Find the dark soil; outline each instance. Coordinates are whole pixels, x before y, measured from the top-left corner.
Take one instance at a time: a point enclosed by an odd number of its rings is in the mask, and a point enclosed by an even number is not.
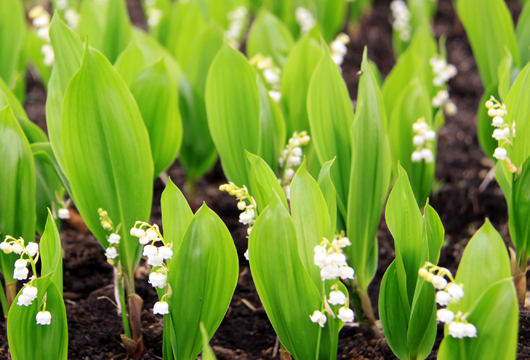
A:
[[[440,215],[446,231],[440,264],[454,271],[469,239],[488,217],[510,246],[507,222],[507,207],[502,193],[494,180],[484,189],[479,189],[494,163],[483,155],[476,137],[476,112],[483,89],[466,35],[454,12],[451,0],[441,0],[434,24],[435,36],[447,35],[448,60],[457,66],[459,73],[449,84],[451,97],[460,110],[456,116],[447,118],[439,133],[439,146],[436,176],[438,184],[430,202]],[[112,277],[113,269],[105,260],[104,253],[96,239],[88,232],[80,231],[64,222],[61,235],[65,252],[64,265],[64,294],[68,318],[70,359],[125,359],[125,352],[121,345],[122,324],[113,301]],[[247,247],[245,228],[238,223],[238,211],[234,199],[218,190],[219,185],[226,182],[221,168],[219,164],[198,184],[198,205],[204,200],[225,222],[233,236],[239,255],[241,275],[235,293],[226,317],[210,342],[219,359],[272,359],[276,337],[254,287],[246,260],[242,257]],[[395,62],[392,51],[389,0],[375,0],[371,14],[363,19],[358,37],[350,44],[342,71],[352,98],[356,99],[359,70],[364,46],[368,47],[370,57],[379,67],[383,76],[387,75]],[[162,355],[162,317],[153,315],[151,309],[157,299],[155,291],[147,282],[148,270],[142,266],[137,270],[136,289],[145,302],[142,317],[143,333],[148,352],[140,359],[160,359]],[[340,334],[338,359],[395,359],[384,340],[372,341],[360,327],[345,327]],[[376,314],[379,284],[386,269],[394,257],[393,241],[383,221],[379,233],[379,268],[369,291]],[[28,75],[28,92],[26,110],[30,118],[45,129],[45,92],[43,87],[32,75]],[[530,313],[524,308],[521,313],[519,359],[530,359]],[[154,198],[151,222],[161,224],[160,196],[164,186],[158,179],[154,185]],[[137,0],[130,0],[129,8],[133,22],[145,28],[145,21]],[[185,170],[177,163],[167,173],[182,190],[185,178]],[[520,11],[518,0],[508,0],[515,19]],[[429,358],[434,359],[443,332],[441,326],[435,349]],[[5,345],[0,350],[1,358],[7,358]],[[5,344],[5,336],[1,335],[0,344]]]

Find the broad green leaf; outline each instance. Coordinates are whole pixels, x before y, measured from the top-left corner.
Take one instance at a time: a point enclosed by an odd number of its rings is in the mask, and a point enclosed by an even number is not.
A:
[[[411,309],[411,317],[408,324],[407,343],[408,350],[411,354],[411,359],[425,359],[430,353],[436,340],[437,326],[437,306],[435,300],[435,292],[434,287],[430,284],[425,282],[422,278],[418,278],[417,280],[413,303]]]
[[[48,208],[48,217],[45,229],[40,241],[40,258],[42,262],[41,267],[41,275],[44,276],[50,275],[50,279],[57,287],[57,289],[62,297],[63,291],[63,279],[62,256],[63,255],[60,235],[54,219],[50,210]]]
[[[513,147],[508,148],[508,156],[518,169],[523,164],[530,155],[530,103],[524,100],[530,97],[530,64],[527,64],[519,74],[511,87],[505,102],[508,113],[507,120],[510,125],[516,120],[517,137],[514,140]]]
[[[276,65],[283,68],[290,50],[293,44],[293,38],[288,28],[273,14],[263,7],[259,12],[250,29],[247,42],[247,52],[249,59],[259,54],[266,56],[270,56]]]
[[[228,19],[228,14],[233,11],[242,6],[248,9],[248,0],[226,0],[222,1],[212,0],[198,0],[203,2],[208,11],[208,16],[226,29],[228,29],[230,23],[230,19]]]
[[[261,158],[247,151],[246,150],[250,180],[248,187],[251,195],[255,197],[259,212],[262,212],[269,204],[271,195],[274,191],[279,195],[285,208],[288,209],[287,200],[276,176],[267,163]]]
[[[517,22],[516,31],[515,35],[516,35],[517,46],[520,57],[521,62],[521,66],[524,67],[530,60],[530,3],[526,2],[523,7],[522,11]]]
[[[437,359],[443,360],[466,359],[486,359],[511,360],[516,358],[518,335],[519,308],[512,278],[508,278],[497,282],[486,288],[484,293],[466,319],[477,328],[477,338],[456,339],[447,334],[441,343]],[[493,283],[491,279],[481,285]],[[467,291],[464,299],[468,296]],[[475,272],[479,271],[477,266]],[[484,268],[479,264],[480,269]]]
[[[165,44],[167,41],[167,37],[171,34],[167,31],[171,23],[170,18],[172,0],[154,0],[154,6],[155,8],[161,11],[161,18],[158,20],[156,26],[154,23],[150,25],[148,20],[148,27],[150,32],[161,44]],[[148,7],[145,1],[144,4],[144,10],[147,11]],[[149,17],[149,13],[145,13],[147,18]]]
[[[416,162],[412,162],[411,157],[416,148],[413,144],[413,138],[415,134],[413,131],[413,124],[421,118],[432,128],[433,126],[431,100],[428,91],[423,85],[419,78],[415,78],[399,95],[392,112],[389,128],[389,135],[392,154],[392,168],[394,177],[398,175],[398,163],[405,169],[409,177],[411,185],[419,206],[423,207],[430,193],[434,177],[435,166],[435,162],[429,164],[424,161]],[[434,147],[431,149],[436,160],[436,141],[434,141]]]
[[[120,54],[115,63],[114,66],[126,84],[130,87],[135,79],[141,74],[145,67],[143,55],[140,49],[133,40],[129,44],[121,54]]]
[[[11,84],[14,79],[14,75],[17,69],[23,47],[24,37],[26,30],[26,26],[23,6],[19,0],[0,1],[0,76],[7,84]]]
[[[168,168],[174,161],[179,151],[182,138],[182,122],[179,111],[178,104],[178,94],[177,87],[173,81],[166,67],[164,59],[145,69],[133,82],[130,89],[136,100],[149,134],[152,155],[155,169],[154,172],[155,177]]]
[[[22,237],[26,242],[35,241],[35,225],[36,219],[35,210],[36,206],[35,183],[35,169],[33,155],[29,144],[10,107],[6,106],[0,112],[0,156],[2,163],[0,170],[0,231],[3,237],[10,235],[16,238]],[[2,252],[0,256],[1,271],[6,282],[11,283],[16,281],[12,276],[14,262],[19,256],[12,254],[7,255]]]
[[[443,225],[439,216],[433,208],[428,204],[424,207],[424,235],[425,241],[429,248],[428,261],[434,264],[437,264],[439,259],[441,248],[443,244],[444,240],[444,235],[445,231]]]
[[[389,196],[385,212],[385,217],[387,225],[394,239],[396,251],[396,268],[399,285],[399,295],[404,303],[408,303],[409,309],[412,305],[418,276],[418,269],[423,265],[422,260],[422,234],[423,220],[410,185],[406,171],[401,167],[399,167],[399,176]],[[411,313],[406,313],[408,318]]]
[[[365,50],[361,67],[362,74],[359,85],[359,95],[356,115],[351,131],[353,142],[349,181],[349,196],[347,200],[347,213],[346,222],[347,234],[353,244],[345,249],[350,264],[356,271],[359,288],[365,291],[375,274],[377,263],[377,232],[389,187],[391,166],[390,161],[390,149],[387,134],[387,123],[383,100],[381,92],[367,60],[367,50]]]
[[[172,9],[169,15],[170,23],[168,30],[167,43],[163,44],[176,58],[179,64],[187,64],[190,56],[192,47],[196,42],[202,29],[205,24],[205,16],[198,1],[181,2],[179,1],[173,3]]]
[[[129,235],[129,230],[137,220],[148,221],[152,200],[153,164],[149,144],[148,134],[134,98],[120,76],[105,57],[98,51],[87,46],[80,69],[71,79],[64,97],[62,112],[62,132],[65,172],[69,180],[78,210],[89,228],[105,249],[108,245],[106,237],[109,233],[102,228],[98,213],[99,207],[107,211],[115,226],[121,225],[119,233],[122,239],[119,245],[119,259],[129,276],[139,260],[141,248],[137,239]]]
[[[36,176],[36,229],[39,234],[43,234],[48,217],[48,209],[52,209],[54,210],[58,208],[57,202],[57,198],[62,199],[64,196],[64,189],[61,181],[53,164],[40,156],[35,156],[35,150],[41,143],[31,144],[31,148],[34,155],[35,170]]]
[[[322,56],[322,52],[318,42],[309,36],[305,36],[298,41],[292,48],[287,58],[283,71],[281,82],[281,91],[282,95],[280,104],[282,108],[285,118],[287,130],[287,135],[290,136],[296,131],[310,131],[308,116],[307,98],[310,81],[315,68]]]
[[[513,183],[511,194],[511,200],[508,204],[510,210],[509,214],[515,233],[513,240],[520,258],[526,259],[530,245],[530,225],[528,221],[528,214],[530,214],[530,156],[522,166],[522,171],[518,178]]]
[[[168,183],[162,194],[161,200],[162,216],[162,221],[164,225],[164,238],[167,243],[172,243],[175,254],[176,253],[189,225],[193,218],[193,213],[185,197],[175,184],[169,179]]]
[[[262,0],[262,4],[270,10],[280,19],[288,26],[292,33],[296,38],[300,33],[300,28],[296,20],[295,13],[297,6],[305,7],[309,6],[308,1],[304,0],[300,1],[292,0]]]
[[[244,149],[254,154],[258,153],[260,137],[260,107],[256,73],[243,55],[225,43],[211,65],[207,79],[206,92],[206,106],[210,131],[220,157],[224,172],[228,180],[240,186],[248,184],[249,180]]]
[[[55,60],[49,84],[46,105],[46,116],[48,132],[50,137],[50,142],[57,161],[61,168],[64,169],[64,165],[62,143],[62,105],[65,92],[69,82],[72,77],[79,69],[83,52],[83,45],[81,39],[69,28],[63,23],[59,16],[54,15],[49,29],[51,42],[54,49]]]
[[[68,357],[68,334],[66,312],[62,295],[55,283],[50,281],[50,277],[46,276],[34,280],[33,285],[39,290],[38,296],[30,306],[17,306],[15,304],[22,291],[20,291],[9,311],[9,321],[7,325],[7,330],[9,343],[10,353],[13,360],[66,360]],[[50,312],[52,317],[50,325],[36,325],[36,315],[40,309],[39,305],[46,293],[46,311]]]
[[[409,305],[400,294],[400,286],[397,273],[396,260],[394,260],[384,274],[381,284],[379,299],[379,314],[387,342],[394,354],[400,359],[409,359],[409,353],[407,345],[408,319],[409,320],[408,314],[410,311]]]
[[[504,279],[511,278],[510,263],[507,249],[500,235],[491,224],[487,218],[484,224],[473,236],[467,245],[459,265],[455,279],[458,284],[462,283],[465,295],[458,303],[458,309],[464,313],[472,310],[476,301],[484,294],[487,289],[486,284],[492,284]]]
[[[95,1],[85,0],[81,2],[80,13],[80,20],[78,24],[77,31],[81,38],[85,39],[88,35],[90,43],[96,48],[101,49],[105,38],[106,23],[108,18],[107,16],[110,0],[105,0]]]
[[[130,41],[132,36],[132,26],[127,9],[126,2],[125,0],[108,0],[108,8],[106,13],[106,17],[104,35],[101,50],[104,55],[108,58],[111,63],[115,62],[121,52],[126,48]],[[92,34],[89,33],[90,40]]]
[[[224,317],[233,295],[238,278],[238,266],[237,253],[229,231],[219,217],[204,204],[196,214],[190,224],[179,248],[170,265],[168,277],[168,283],[173,291],[172,297],[168,300],[171,316],[174,320],[173,323],[176,342],[173,347],[177,359],[190,360],[195,359],[202,348],[202,337],[200,331],[200,324],[204,322],[204,327],[208,334],[214,334]]]
[[[267,162],[272,169],[277,169],[279,160],[281,153],[285,146],[286,130],[284,119],[280,109],[277,104],[268,93],[267,89],[261,80],[258,78],[257,82],[260,104],[260,137],[258,155]]]
[[[504,47],[506,46],[513,56],[515,66],[520,66],[519,55],[516,42],[513,22],[509,10],[504,0],[483,0],[478,7],[474,0],[456,0],[456,9],[459,17],[463,24],[470,42],[485,89],[498,80],[497,75],[497,68],[504,54]]]
[[[322,164],[336,157],[336,166],[331,168],[331,176],[337,192],[337,204],[342,216],[346,218],[351,161],[351,145],[350,130],[354,117],[353,109],[346,85],[338,68],[330,56],[329,49],[325,47],[324,54],[314,71],[309,88],[307,101],[308,115],[312,138],[320,163]]]
[[[315,246],[320,245],[324,238],[332,241],[334,234],[334,229],[331,228],[331,222],[328,211],[326,201],[317,183],[306,170],[305,163],[303,163],[294,176],[291,186],[291,208],[292,216],[295,226],[298,243],[298,249],[302,263],[311,277],[317,289],[320,289],[322,285],[322,279],[320,275],[320,268],[314,264],[314,250]]]
[[[328,42],[332,40],[335,35],[339,32],[345,23],[346,17],[347,3],[342,0],[316,0],[317,20],[320,25],[321,31],[324,38]]]
[[[337,204],[336,191],[333,183],[331,179],[330,169],[333,164],[334,160],[331,160],[323,164],[318,178],[318,182],[325,199],[331,223],[331,231],[335,232],[337,228]]]
[[[200,325],[200,327],[203,343],[203,349],[201,355],[201,359],[206,360],[215,360],[217,359],[214,352],[213,351],[209,344],[209,339],[211,338],[206,331],[202,322]]]
[[[511,84],[511,77],[513,62],[513,58],[509,50],[505,49],[505,55],[500,62],[497,73],[498,73],[498,90],[500,97],[501,101],[504,101],[507,97]],[[482,103],[479,105],[483,105]]]
[[[249,249],[250,267],[257,291],[269,318],[282,344],[295,359],[314,359],[317,351],[321,327],[311,322],[309,316],[316,310],[321,310],[322,298],[306,270],[300,259],[295,226],[293,221],[277,195],[273,194],[270,205],[257,219],[249,238]]]
[[[39,126],[34,123],[30,120],[21,104],[17,98],[2,79],[0,77],[0,109],[9,106],[19,124],[30,143],[40,142],[44,142],[48,141],[46,136]]]

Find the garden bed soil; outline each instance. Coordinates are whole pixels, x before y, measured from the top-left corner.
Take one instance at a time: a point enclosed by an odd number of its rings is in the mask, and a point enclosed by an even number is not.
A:
[[[465,246],[474,232],[481,226],[487,216],[510,246],[507,222],[507,207],[502,193],[494,180],[483,190],[479,189],[494,163],[483,155],[477,140],[475,115],[483,90],[475,62],[463,28],[455,15],[451,0],[441,0],[434,24],[434,32],[437,38],[443,34],[447,36],[448,60],[458,68],[459,74],[449,82],[451,98],[459,108],[458,115],[447,118],[439,133],[439,146],[436,173],[437,185],[430,202],[439,214],[445,227],[445,241],[439,264],[455,271]],[[68,317],[69,339],[69,359],[125,359],[125,352],[121,344],[122,323],[113,301],[112,277],[113,269],[106,262],[102,248],[90,232],[80,231],[68,223],[63,223],[61,234],[64,250],[64,295]],[[227,182],[218,163],[213,170],[198,183],[198,205],[205,201],[225,222],[233,236],[239,256],[240,278],[227,314],[210,342],[219,359],[271,359],[274,352],[276,337],[254,287],[248,265],[243,255],[247,247],[246,230],[238,221],[238,212],[235,199],[218,190],[219,185]],[[342,71],[352,98],[356,99],[359,70],[364,46],[368,46],[369,56],[379,67],[383,76],[387,75],[395,62],[392,51],[389,0],[375,0],[372,12],[363,18],[358,36],[349,45]],[[136,291],[145,300],[142,315],[142,330],[148,352],[139,359],[162,359],[162,317],[153,315],[151,310],[157,299],[155,291],[147,282],[148,269],[141,265],[136,274]],[[383,339],[375,340],[369,338],[361,326],[345,326],[340,334],[338,359],[391,359],[395,358]],[[369,291],[376,317],[378,290],[384,272],[394,257],[393,240],[382,220],[378,234],[380,254],[378,270]],[[28,75],[28,92],[26,110],[30,118],[45,129],[45,93],[43,87],[32,75]],[[520,319],[520,341],[518,352],[518,359],[530,359],[530,312],[522,308]],[[160,196],[165,186],[158,179],[154,185],[154,198],[151,222],[161,224]],[[186,171],[177,163],[168,170],[168,175],[182,190]],[[133,22],[144,28],[145,22],[137,0],[128,2]],[[7,358],[5,327],[0,333],[0,358]],[[515,18],[520,11],[518,0],[508,0]],[[435,359],[443,331],[439,325],[439,335],[430,359]]]

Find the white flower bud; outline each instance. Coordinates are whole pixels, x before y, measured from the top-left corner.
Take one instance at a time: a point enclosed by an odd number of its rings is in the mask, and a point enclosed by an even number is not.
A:
[[[348,266],[344,266],[339,268],[339,274],[340,278],[344,280],[349,279],[353,279],[354,277],[354,269]]]
[[[20,244],[16,243],[13,246],[13,252],[18,255],[22,254],[23,250],[24,250],[22,246]]]
[[[241,202],[238,202],[237,206],[240,211],[244,211],[245,210],[247,205],[244,201],[239,201]]]
[[[487,101],[486,101],[485,105],[487,109],[489,109],[489,110],[494,108],[495,105],[493,101],[489,100]],[[488,110],[488,115],[489,115],[489,111]]]
[[[50,312],[48,311],[41,311],[37,313],[36,318],[36,323],[39,325],[50,325],[51,323],[51,319],[52,317]]]
[[[108,239],[108,242],[112,244],[119,244],[121,239],[120,235],[114,233],[110,235]]]
[[[327,317],[319,311],[317,310],[312,314],[314,315],[310,315],[310,318],[313,323],[318,323],[323,328],[327,320]]]
[[[487,113],[488,113],[488,116],[492,117],[496,117],[497,115],[497,110],[493,108],[490,108]]]
[[[289,168],[285,170],[284,177],[284,182],[288,182],[294,177],[295,171],[291,168]]]
[[[244,212],[240,214],[239,221],[245,225],[247,225],[253,221],[255,214],[253,209],[251,208],[247,208]]]
[[[423,136],[419,135],[415,135],[413,138],[413,145],[416,146],[420,146],[424,145],[425,141],[425,138]]]
[[[276,84],[280,82],[280,77],[278,73],[271,69],[266,69],[263,71],[263,75],[264,77],[266,82],[270,84]]]
[[[445,309],[439,309],[437,312],[437,321],[445,323],[451,323],[454,319],[454,314],[452,311]]]
[[[343,248],[351,245],[350,239],[346,237],[342,237],[344,238],[340,238],[337,242],[337,246],[340,248]]]
[[[167,247],[163,246],[158,248],[158,254],[164,258],[165,259],[171,259],[173,255],[173,250]]]
[[[433,286],[438,290],[444,290],[447,284],[447,280],[444,278],[440,276],[435,275],[434,277],[433,275],[432,282]]]
[[[333,305],[344,305],[346,301],[346,297],[345,294],[340,291],[337,290],[335,291],[330,292],[328,302],[329,303]]]
[[[145,245],[149,243],[151,240],[146,236],[144,236],[139,238],[139,242],[141,245]]]
[[[453,299],[457,301],[461,299],[464,295],[464,291],[463,290],[459,285],[455,283],[451,283],[447,288],[447,292],[451,295]]]
[[[450,323],[448,328],[449,332],[449,333],[453,338],[457,338],[460,339],[464,337],[464,324],[462,323],[456,322],[454,321]]]
[[[469,324],[464,324],[464,336],[466,337],[473,338],[477,337],[477,331],[476,327],[472,324],[471,324],[467,323]]]
[[[273,90],[271,90],[268,92],[272,99],[277,103],[279,103],[281,99],[281,92]]]
[[[503,117],[495,116],[492,121],[492,126],[499,127],[503,125],[504,121]]]
[[[3,242],[1,243],[0,244],[0,250],[2,250],[5,254],[9,254],[9,253],[13,252],[13,246],[11,245],[7,242]]]
[[[451,299],[451,295],[449,293],[442,291],[438,291],[436,294],[436,302],[441,306],[445,306],[449,305]]]
[[[68,209],[64,208],[62,208],[58,210],[58,217],[61,219],[68,219],[70,218],[70,214]]]
[[[167,275],[163,273],[156,272],[152,272],[149,276],[149,281],[148,281],[153,287],[157,287],[162,289],[166,287],[167,283]]]
[[[433,163],[434,161],[434,156],[432,150],[426,148],[421,150],[421,154],[426,164],[427,163]]]
[[[354,318],[354,312],[350,309],[345,307],[341,307],[339,310],[339,312],[337,317],[342,321],[346,323],[351,322],[353,322]]]
[[[159,301],[157,302],[156,302],[153,309],[153,313],[162,315],[169,314],[169,306],[167,302],[163,301]]]
[[[494,152],[493,156],[498,159],[501,160],[505,160],[507,156],[507,151],[505,148],[497,147]]]
[[[158,238],[157,232],[152,229],[148,229],[145,234],[145,236],[147,236],[150,240],[154,240]]]
[[[300,147],[296,147],[292,149],[292,152],[295,156],[300,157],[303,155],[302,149]]]
[[[421,152],[419,151],[414,151],[411,156],[411,161],[414,162],[421,162],[423,158]]]
[[[425,140],[430,141],[434,140],[436,137],[436,132],[432,130],[425,132],[424,136]]]

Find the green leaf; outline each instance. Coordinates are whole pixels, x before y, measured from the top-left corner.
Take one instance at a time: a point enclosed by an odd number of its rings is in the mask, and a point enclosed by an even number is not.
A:
[[[254,154],[258,153],[260,134],[260,106],[258,89],[256,81],[257,76],[254,70],[243,55],[236,50],[225,44],[219,52],[211,65],[207,80],[206,91],[206,105],[209,126],[212,137],[220,156],[223,169],[228,180],[240,186],[250,183],[247,171],[244,149]]]
[[[530,3],[526,2],[524,5],[518,20],[517,23],[515,37],[516,35],[517,46],[520,57],[521,62],[521,66],[525,66],[530,60]]]
[[[513,55],[515,65],[519,66],[520,63],[515,36],[513,21],[507,6],[503,0],[485,0],[478,6],[474,0],[456,0],[456,9],[459,17],[463,24],[470,42],[485,89],[498,80],[497,75],[498,66],[504,55],[504,47],[506,46]]]
[[[173,347],[176,359],[190,360],[195,359],[203,347],[199,324],[203,323],[208,334],[214,334],[223,319],[232,298],[238,278],[238,266],[237,253],[229,231],[219,217],[204,204],[196,214],[190,224],[179,248],[170,265],[168,283],[173,290],[173,295],[168,301],[174,328],[176,342]]]
[[[439,216],[433,208],[428,204],[424,207],[424,235],[425,241],[428,245],[429,251],[428,261],[434,264],[437,264],[439,259],[441,248],[443,244],[444,240],[444,235],[445,231],[443,225]]]
[[[283,71],[281,82],[281,91],[282,95],[280,104],[284,113],[287,129],[287,133],[290,137],[296,131],[310,131],[308,116],[307,98],[310,81],[314,71],[318,63],[322,56],[322,52],[318,42],[309,36],[305,36],[298,41],[292,48],[287,58]]]
[[[26,29],[25,19],[23,7],[20,0],[0,1],[0,76],[6,83],[11,84],[14,79],[14,75],[17,69],[23,46]]]
[[[510,219],[511,221],[513,216],[513,223],[515,231],[515,239],[513,239],[516,246],[517,253],[523,255],[518,257],[523,259],[527,258],[528,249],[530,248],[530,225],[528,221],[528,214],[530,214],[530,156],[522,166],[522,171],[519,177],[513,182],[512,193],[512,198],[509,204],[511,212],[510,213]]]
[[[46,103],[46,116],[48,132],[50,137],[50,142],[57,161],[61,168],[64,169],[64,165],[62,143],[62,105],[65,92],[69,82],[72,77],[79,69],[83,52],[83,45],[81,39],[69,28],[63,23],[59,16],[54,15],[50,27],[50,35],[51,43],[54,49],[54,65],[48,87],[48,91]],[[82,2],[87,4],[87,1]]]
[[[78,210],[89,228],[105,249],[108,245],[106,237],[109,233],[103,229],[99,220],[98,209],[102,208],[107,211],[115,226],[122,225],[119,233],[122,239],[119,245],[119,259],[130,277],[140,258],[141,248],[137,239],[129,235],[129,230],[137,220],[148,221],[152,200],[153,163],[150,150],[148,146],[149,138],[139,110],[132,95],[118,73],[100,52],[87,46],[80,69],[72,78],[65,93],[62,111],[62,132],[65,172],[69,180]]]
[[[267,89],[261,80],[258,78],[257,82],[260,102],[260,137],[258,154],[267,162],[272,169],[277,169],[280,156],[286,141],[286,129],[284,120],[280,108],[268,93]]]
[[[498,82],[499,84],[498,89],[501,101],[504,101],[507,97],[511,84],[511,75],[513,63],[513,57],[509,51],[509,50],[505,48],[505,55],[500,62],[497,73],[498,73]]]
[[[127,9],[125,0],[108,0],[108,8],[106,14],[106,18],[104,34],[101,50],[104,55],[108,58],[111,63],[115,62],[119,55],[127,46],[131,40],[132,32],[132,26]],[[90,39],[92,38],[90,32],[89,35]]]
[[[35,279],[32,285],[38,288],[38,296],[30,306],[19,306],[15,305],[22,291],[20,291],[9,311],[9,321],[7,325],[7,329],[10,353],[13,360],[66,360],[68,357],[68,334],[66,312],[62,295],[55,283],[51,281],[48,276]],[[46,311],[50,312],[52,317],[50,325],[36,325],[36,316],[39,310],[39,305],[46,293]]]
[[[508,149],[508,156],[518,169],[523,164],[530,155],[530,120],[528,116],[530,113],[530,104],[522,99],[530,97],[530,64],[527,64],[519,74],[511,87],[505,102],[508,112],[507,123],[511,125],[516,120],[516,124],[517,136],[514,140],[513,147]]]
[[[322,279],[320,275],[320,268],[314,264],[314,248],[322,243],[323,237],[332,242],[334,234],[334,230],[331,226],[331,222],[328,211],[326,201],[317,183],[306,170],[304,162],[299,168],[294,177],[291,186],[291,206],[292,218],[294,222],[296,231],[296,237],[298,241],[298,249],[302,263],[311,277],[317,289],[322,288]]]
[[[110,0],[102,0],[100,1],[82,1],[80,8],[80,20],[78,24],[77,31],[81,38],[85,39],[88,36],[92,45],[96,48],[101,49],[105,38],[106,23],[108,19],[107,14]]]
[[[431,99],[428,91],[417,76],[399,95],[392,112],[389,128],[389,135],[392,154],[392,166],[394,177],[398,174],[398,163],[405,169],[409,177],[411,185],[419,206],[423,207],[431,191],[432,184],[434,180],[435,162],[429,164],[424,161],[416,162],[412,162],[411,157],[416,148],[413,144],[413,138],[415,134],[413,131],[413,124],[421,118],[433,129]],[[432,150],[436,159],[436,146],[433,146]]]
[[[317,20],[320,25],[321,31],[324,38],[328,42],[332,40],[335,35],[339,32],[345,23],[347,6],[348,5],[345,1],[339,0],[317,0],[315,1],[317,12]]]
[[[64,196],[64,189],[61,181],[53,164],[44,159],[40,156],[35,156],[35,145],[39,146],[41,143],[31,144],[31,149],[34,155],[35,170],[36,176],[36,214],[37,218],[36,223],[36,229],[39,234],[43,234],[48,217],[48,209],[57,209],[57,198],[62,199]]]
[[[35,169],[33,157],[30,146],[21,128],[15,118],[10,107],[6,106],[0,112],[0,156],[2,163],[0,170],[0,231],[3,236],[10,235],[16,238],[21,237],[27,242],[35,241],[35,225],[36,219],[35,210],[36,206],[35,183]],[[1,252],[0,258],[1,271],[6,282],[11,283],[17,281],[12,278],[13,265],[18,256],[13,254],[8,255]]]
[[[320,293],[315,286],[300,259],[294,222],[289,215],[278,196],[273,193],[270,205],[257,219],[249,238],[249,254],[251,271],[258,293],[269,318],[282,344],[295,359],[314,359],[317,352],[319,334],[321,330],[320,326],[311,322],[309,316],[316,310],[321,310],[322,300]]]
[[[382,95],[367,60],[367,50],[365,50],[361,67],[362,74],[359,85],[359,94],[357,110],[354,123],[351,130],[353,140],[349,182],[348,212],[346,219],[347,236],[352,240],[352,245],[345,248],[350,264],[356,271],[359,288],[365,291],[375,274],[377,263],[377,232],[388,191],[390,179],[390,149],[387,134],[387,122]]]
[[[60,179],[62,183],[70,198],[75,202],[70,186],[68,179],[59,165],[57,160],[55,156],[50,143],[46,142],[47,143],[35,143],[31,145],[34,157],[39,160],[54,167],[56,173]]]
[[[250,59],[258,54],[265,56],[270,56],[276,65],[283,68],[290,50],[293,44],[293,38],[288,28],[273,14],[263,7],[258,13],[256,18],[253,22],[248,34],[247,47],[247,53]]]
[[[498,281],[485,289],[487,289],[467,318],[468,322],[474,324],[477,330],[477,338],[456,339],[450,336],[446,335],[440,346],[437,358],[441,360],[466,359],[488,359],[511,360],[516,358],[518,335],[519,308],[512,278]],[[464,299],[468,296],[467,291]],[[488,280],[487,284],[493,281]],[[476,268],[476,272],[481,271]]]
[[[115,63],[114,66],[122,78],[130,88],[135,79],[141,74],[145,67],[143,55],[140,49],[133,40],[129,44],[125,50],[120,54]]]
[[[169,179],[168,183],[162,194],[161,200],[162,216],[162,221],[164,225],[164,238],[167,243],[173,243],[174,253],[178,250],[190,223],[193,218],[193,213],[185,197],[175,184]]]
[[[321,170],[319,174],[318,181],[320,188],[324,196],[327,206],[331,223],[331,231],[334,232],[337,227],[337,204],[336,191],[333,183],[331,179],[330,170],[334,160],[330,160],[322,165]]]
[[[312,139],[320,162],[322,164],[336,157],[336,166],[331,168],[331,176],[336,188],[338,201],[338,207],[343,217],[346,217],[351,161],[351,147],[350,130],[354,117],[353,109],[346,85],[338,68],[330,56],[329,49],[325,46],[324,55],[315,69],[309,88],[307,101],[308,105],[308,113]]]
[[[200,327],[203,343],[203,348],[201,356],[201,359],[208,360],[215,360],[217,359],[212,349],[209,344],[209,339],[211,338],[206,331],[205,327],[204,329],[204,325],[201,321],[200,326]]]
[[[132,84],[130,89],[136,100],[149,134],[152,155],[155,168],[154,173],[155,177],[168,168],[174,161],[179,151],[182,138],[182,122],[178,107],[178,96],[177,87],[173,81],[166,66],[163,58],[159,62],[155,63],[143,71]]]
[[[40,241],[40,252],[42,264],[41,267],[41,276],[45,276],[50,275],[50,279],[56,286],[62,297],[63,292],[63,286],[62,249],[61,241],[58,229],[52,214],[48,208],[48,216],[45,229]]]
[[[418,269],[423,266],[422,257],[422,236],[423,220],[411,188],[406,171],[401,167],[399,167],[399,176],[389,196],[385,212],[385,217],[387,225],[394,239],[396,251],[396,264],[397,276],[399,284],[399,295],[404,302],[412,306],[418,275]],[[408,318],[411,313],[407,313]]]
[[[419,278],[417,280],[413,303],[411,309],[411,317],[408,324],[407,341],[407,345],[408,349],[411,354],[411,359],[425,359],[430,353],[436,340],[437,324],[437,308],[435,300],[435,291],[432,285]]]
[[[277,177],[266,162],[261,158],[247,151],[246,152],[250,179],[249,186],[250,194],[255,197],[259,212],[261,212],[269,205],[271,194],[275,191],[281,199],[286,209],[289,209],[286,198]]]

